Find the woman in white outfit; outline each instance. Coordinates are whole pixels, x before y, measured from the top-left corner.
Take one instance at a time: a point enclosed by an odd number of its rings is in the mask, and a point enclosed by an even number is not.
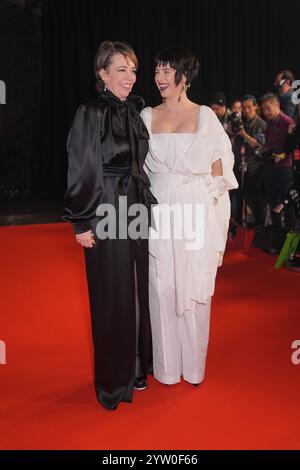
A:
[[[204,379],[209,333],[211,302],[214,291],[217,268],[221,265],[226,242],[230,213],[229,189],[237,188],[238,184],[232,170],[234,161],[230,140],[212,110],[206,106],[197,104],[188,99],[186,92],[193,78],[197,75],[199,66],[198,60],[191,52],[180,49],[170,49],[159,54],[156,59],[155,82],[164,101],[156,108],[146,107],[141,114],[150,134],[150,145],[144,168],[150,178],[152,191],[159,203],[154,209],[156,231],[151,230],[149,242],[150,260],[150,281],[149,294],[153,344],[154,378],[165,384],[180,383],[181,377],[193,384],[200,384]],[[196,233],[199,243],[191,243],[192,238],[185,228],[194,226],[199,221]],[[183,229],[179,237],[180,219],[173,216],[179,206],[182,210]],[[170,217],[161,209],[177,207]]]

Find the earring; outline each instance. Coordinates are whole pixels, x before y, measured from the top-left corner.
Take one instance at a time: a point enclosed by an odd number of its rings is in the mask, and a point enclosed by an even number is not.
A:
[[[178,98],[178,102],[180,102],[182,93],[184,88],[182,85],[182,87]]]
[[[190,84],[186,85],[188,84],[184,84],[181,89],[178,99],[178,102],[180,102],[182,93],[183,91],[186,92],[189,87],[190,89]]]
[[[104,84],[104,90],[106,93],[107,89],[106,84]]]

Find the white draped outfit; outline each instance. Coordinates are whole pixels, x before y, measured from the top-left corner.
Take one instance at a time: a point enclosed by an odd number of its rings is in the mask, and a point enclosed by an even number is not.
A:
[[[163,383],[172,384],[179,382],[182,376],[187,382],[200,383],[204,378],[209,333],[211,299],[214,292],[217,267],[221,266],[226,243],[230,214],[230,202],[228,190],[239,187],[233,172],[234,158],[231,147],[231,142],[215,114],[209,107],[202,105],[199,111],[199,125],[196,133],[152,133],[151,128],[152,108],[146,107],[141,114],[150,135],[149,149],[144,168],[151,180],[151,190],[159,204],[154,207],[155,225],[156,231],[150,230],[149,244],[150,260],[149,272],[150,278],[149,292],[153,345],[154,376]],[[191,249],[189,234],[184,229],[178,237],[178,227],[174,220],[174,211],[167,222],[165,212],[161,211],[163,205],[181,207],[183,226],[189,225],[195,229],[197,216],[196,205],[201,206],[202,222],[202,243],[200,247]],[[211,164],[220,158],[223,166],[223,176],[212,177],[211,172]],[[185,211],[185,205],[189,205],[190,212]]]

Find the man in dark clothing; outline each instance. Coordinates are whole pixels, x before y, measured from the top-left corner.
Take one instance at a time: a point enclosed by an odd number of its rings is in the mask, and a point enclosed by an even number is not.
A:
[[[227,108],[227,101],[225,96],[224,93],[218,92],[217,91],[211,101],[210,106],[217,116],[223,127],[225,131],[227,131],[229,118],[230,114],[230,110],[228,109]]]
[[[289,206],[287,206],[283,217],[272,210],[275,206],[279,204],[291,184],[292,178],[292,172],[293,162],[291,153],[285,153],[284,148],[285,142],[288,132],[289,127],[293,124],[293,120],[281,111],[278,97],[272,93],[268,93],[261,98],[262,110],[267,120],[266,139],[266,148],[270,155],[270,159],[265,168],[265,184],[267,200],[270,205],[273,224],[287,228],[291,227],[293,223],[293,212]]]
[[[265,143],[266,122],[257,114],[257,103],[256,98],[252,95],[245,95],[242,99],[242,120],[243,124],[237,135],[239,151],[240,155],[244,155],[246,160],[245,189],[245,198],[247,203],[251,209],[255,218],[255,225],[263,227],[265,220],[265,208],[266,204],[263,185],[263,179],[264,161],[258,154],[257,150],[262,148]]]
[[[245,95],[242,99],[242,105],[243,127],[239,133],[239,134],[243,139],[245,147],[245,153],[247,165],[247,169],[245,183],[245,194],[246,200],[253,212],[255,219],[255,225],[263,227],[265,222],[265,199],[263,187],[263,160],[258,156],[257,151],[259,149],[265,144],[265,134],[267,125],[263,119],[256,113],[257,107],[256,98],[252,95]]]
[[[294,104],[292,100],[292,96],[294,91],[292,87],[292,84],[294,80],[294,76],[291,71],[287,70],[278,73],[275,79],[274,85],[275,89],[279,96],[280,107],[282,112],[286,115],[294,119],[296,112],[296,104]]]

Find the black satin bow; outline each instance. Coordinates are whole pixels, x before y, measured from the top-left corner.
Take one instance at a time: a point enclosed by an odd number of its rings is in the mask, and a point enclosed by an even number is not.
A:
[[[139,100],[143,102],[142,98],[134,96],[129,97],[124,100],[122,100],[112,93],[110,90],[107,89],[102,91],[99,95],[107,102],[118,107],[121,113],[125,115],[125,121],[128,133],[132,157],[136,164],[139,172],[141,171],[139,159],[138,160],[136,149],[133,127],[133,120],[137,118],[136,114],[137,112],[136,107],[133,107],[133,104],[137,104],[135,102]]]

